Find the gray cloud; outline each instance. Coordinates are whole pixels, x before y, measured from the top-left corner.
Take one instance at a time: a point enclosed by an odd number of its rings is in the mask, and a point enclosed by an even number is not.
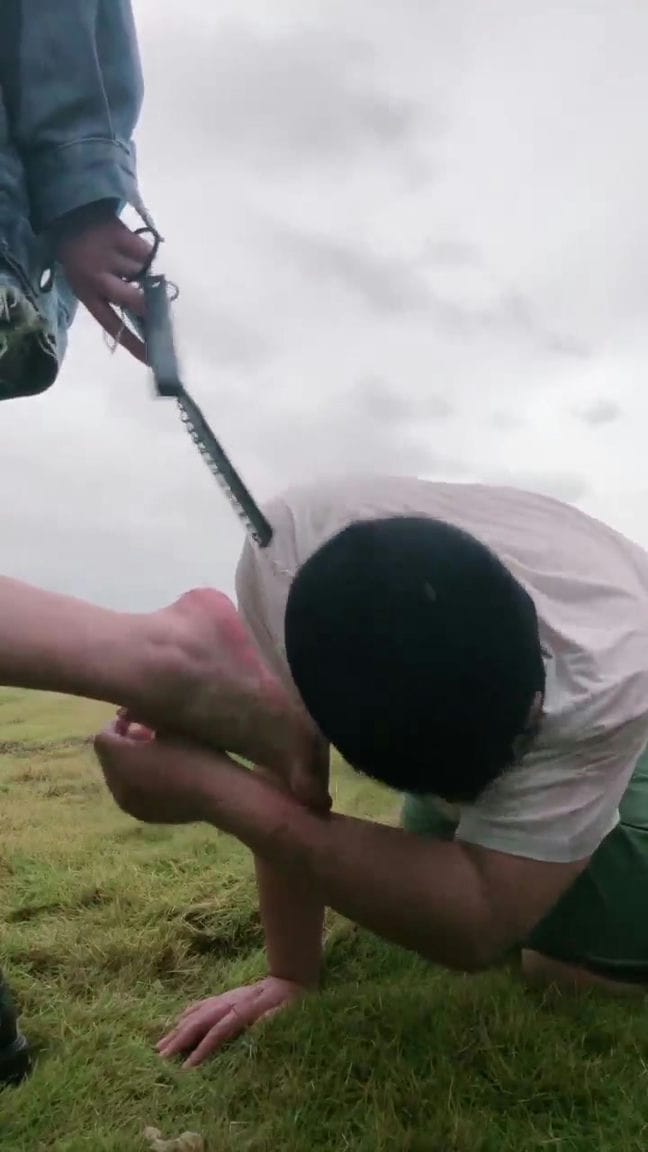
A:
[[[491,469],[482,478],[484,482],[493,484],[510,485],[526,490],[540,493],[568,503],[577,504],[586,499],[590,491],[590,485],[585,476],[572,472],[515,469],[515,473],[506,469]]]
[[[648,88],[641,48],[648,32],[648,8],[631,0],[600,3],[584,23],[578,5],[530,6],[522,18],[517,0],[497,0],[497,18],[473,0],[383,0],[284,0],[276,6],[260,0],[135,0],[148,91],[137,141],[144,196],[167,239],[160,265],[182,288],[175,319],[186,381],[253,491],[262,499],[292,482],[345,471],[389,471],[524,484],[582,504],[646,543],[645,500],[639,472],[648,407],[645,311],[648,162],[638,143]],[[122,607],[154,607],[197,583],[230,588],[243,531],[178,422],[172,404],[152,400],[149,376],[123,354],[109,357],[92,322],[80,313],[61,380],[48,396],[0,408],[3,570]],[[600,70],[600,43],[606,43],[606,69]]]
[[[276,404],[268,407],[264,416],[262,437],[272,448],[275,458],[284,460],[283,471],[290,483],[301,483],[305,477],[328,476],[338,473],[378,472],[429,475],[458,479],[466,476],[468,470],[461,458],[448,451],[445,434],[440,435],[438,425],[447,423],[453,412],[451,404],[433,393],[408,394],[378,376],[364,379],[346,393],[338,394],[325,401],[319,396],[301,407],[302,423],[316,431],[307,437],[297,431],[290,409]]]
[[[622,416],[622,410],[620,405],[616,402],[609,399],[602,398],[582,408],[575,413],[580,420],[591,426],[597,426],[606,425],[616,421]]]
[[[272,344],[267,335],[244,320],[220,310],[212,300],[208,288],[202,292],[195,289],[189,281],[183,288],[176,307],[176,322],[179,326],[184,324],[191,332],[200,356],[208,361],[210,366],[243,368],[247,370],[253,370],[268,363],[273,354]]]
[[[525,334],[547,352],[566,357],[587,358],[591,352],[587,345],[572,334],[555,331],[552,326],[541,318],[536,307],[528,297],[518,291],[503,291],[491,318],[496,324],[499,320],[521,334]]]
[[[480,267],[482,263],[482,257],[478,247],[466,241],[459,241],[447,239],[430,240],[423,245],[422,259],[427,264],[454,267]]]
[[[492,422],[495,427],[505,430],[512,429],[517,429],[523,426],[525,422],[523,417],[518,413],[499,409],[492,412],[491,417]]]
[[[423,418],[429,421],[447,419],[453,412],[453,405],[443,396],[427,391],[413,398],[397,386],[379,376],[368,376],[359,381],[354,391],[354,403],[370,415],[375,422],[386,422],[400,424]]]
[[[481,269],[483,265],[476,246],[459,242],[426,243],[422,259],[416,260],[379,252],[366,243],[337,240],[322,234],[311,234],[284,226],[277,230],[278,243],[311,280],[334,283],[357,299],[378,316],[394,316],[416,314],[446,332],[463,337],[503,334],[512,340],[523,340],[544,352],[569,357],[586,357],[590,350],[575,338],[555,332],[539,317],[537,307],[520,291],[495,286],[485,303],[471,303],[470,287],[466,285],[466,299],[458,299],[435,286],[428,270],[435,265],[463,269]]]
[[[358,149],[367,148],[385,152],[411,141],[422,111],[401,93],[386,91],[375,52],[368,42],[346,36],[330,28],[301,26],[289,33],[278,27],[264,31],[241,23],[220,24],[206,19],[200,33],[184,20],[175,25],[174,59],[183,61],[182,75],[176,76],[174,84],[158,91],[159,115],[156,135],[168,138],[169,126],[174,127],[174,146],[185,153],[203,124],[209,130],[214,149],[222,156],[223,150],[252,158],[254,163],[275,168],[359,160]],[[160,24],[151,40],[148,55],[150,72],[168,74],[169,42]],[[186,112],[190,111],[191,130],[187,132]]]
[[[407,260],[397,257],[383,255],[358,242],[354,244],[333,239],[324,235],[310,234],[287,228],[278,230],[278,239],[283,250],[297,262],[308,276],[320,282],[330,281],[346,290],[378,315],[394,315],[427,310],[431,303],[431,294],[424,276]]]

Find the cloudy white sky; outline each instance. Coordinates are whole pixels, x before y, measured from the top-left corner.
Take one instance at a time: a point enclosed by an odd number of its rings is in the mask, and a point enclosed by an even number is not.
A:
[[[186,380],[254,492],[263,498],[293,482],[356,469],[519,483],[577,503],[648,546],[648,323],[648,163],[644,141],[648,101],[648,4],[643,0],[362,0],[134,0],[148,93],[138,137],[142,193],[166,238],[161,268],[182,287],[175,318]],[[121,353],[111,358],[94,326],[83,316],[77,321],[65,370],[50,395],[0,407],[3,572],[123,608],[157,607],[197,583],[230,588],[243,530],[180,426],[171,402],[154,401],[147,373]]]

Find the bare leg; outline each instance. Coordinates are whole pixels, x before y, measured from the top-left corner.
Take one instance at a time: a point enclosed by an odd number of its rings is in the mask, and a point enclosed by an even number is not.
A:
[[[0,684],[53,691],[105,701],[128,709],[136,721],[241,755],[278,772],[310,755],[315,733],[304,712],[267,669],[231,602],[222,594],[207,589],[190,592],[168,608],[149,614],[118,613],[0,577]]]
[[[151,679],[166,663],[170,668],[175,657],[179,666],[178,638],[170,627],[164,628],[155,614],[149,616],[112,612],[75,599],[47,592],[0,576],[0,683],[11,686],[52,691],[102,700],[112,703],[142,705],[154,689]]]
[[[0,684],[64,693],[113,703],[152,728],[181,733],[192,739],[234,752],[281,772],[307,762],[313,738],[312,726],[267,669],[232,604],[222,595],[210,591],[189,593],[169,608],[150,614],[117,613],[0,577]],[[0,971],[0,1085],[20,1081],[30,1069],[29,1049],[17,1026],[16,1014]],[[229,668],[237,668],[237,675],[228,675]]]
[[[635,996],[645,995],[646,989],[644,985],[622,983],[599,975],[580,967],[557,960],[535,951],[524,949],[522,953],[522,970],[527,983],[533,986],[546,986],[553,985],[572,992],[584,991],[590,989],[602,990],[616,996]]]

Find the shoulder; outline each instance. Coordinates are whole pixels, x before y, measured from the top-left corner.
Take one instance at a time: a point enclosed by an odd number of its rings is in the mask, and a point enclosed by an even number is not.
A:
[[[540,746],[532,751],[520,765],[499,777],[474,804],[462,809],[458,837],[484,847],[547,861],[569,862],[590,856],[617,822],[619,805],[637,765],[648,745],[648,712],[641,716],[602,733],[565,743]]]

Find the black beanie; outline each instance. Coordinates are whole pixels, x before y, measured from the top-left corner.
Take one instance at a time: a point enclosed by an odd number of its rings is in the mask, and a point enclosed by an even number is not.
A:
[[[435,794],[453,801],[471,801],[514,760],[514,740],[524,732],[535,693],[544,691],[544,671],[535,606],[527,593],[495,555],[472,536],[444,522],[420,517],[399,517],[354,523],[324,544],[300,569],[292,584],[286,608],[285,639],[288,663],[304,704],[326,738],[354,768],[403,792]]]

